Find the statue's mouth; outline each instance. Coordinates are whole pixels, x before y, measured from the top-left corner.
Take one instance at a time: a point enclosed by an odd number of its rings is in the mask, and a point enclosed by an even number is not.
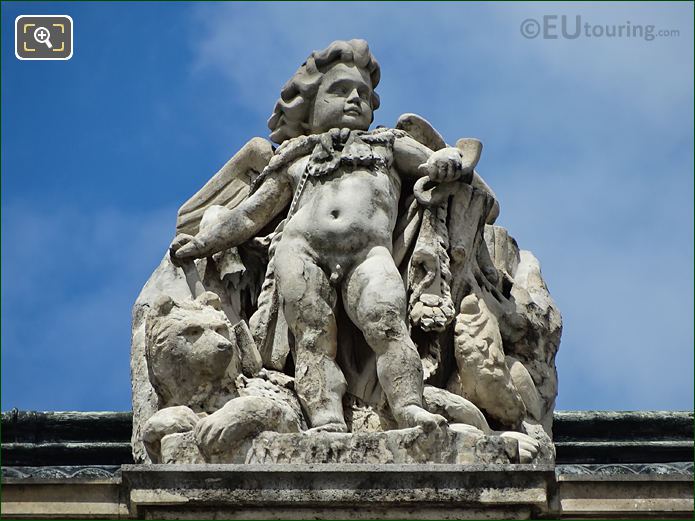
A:
[[[359,109],[355,108],[348,108],[350,109],[345,109],[344,112],[347,115],[360,116],[362,113]]]

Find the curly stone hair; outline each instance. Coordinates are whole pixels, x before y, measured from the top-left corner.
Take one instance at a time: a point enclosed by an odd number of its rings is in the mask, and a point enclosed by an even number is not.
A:
[[[372,96],[371,100],[372,110],[376,110],[380,105],[379,97],[374,91],[380,80],[380,66],[370,51],[366,40],[354,39],[347,41],[335,41],[322,51],[314,51],[285,85],[282,89],[280,97],[268,122],[268,126],[271,131],[270,137],[273,142],[280,144],[288,139],[307,134],[307,124],[311,108],[323,76],[330,67],[340,62],[352,64],[368,72],[372,83]]]

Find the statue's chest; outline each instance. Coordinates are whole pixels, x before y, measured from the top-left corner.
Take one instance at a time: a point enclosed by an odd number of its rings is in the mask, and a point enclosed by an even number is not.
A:
[[[316,177],[328,175],[340,170],[350,170],[355,169],[374,170],[380,168],[390,169],[393,159],[393,140],[375,139],[373,135],[353,130],[345,142],[333,139],[328,134],[316,144],[305,164],[306,173],[311,177]]]
[[[367,168],[379,166],[390,168],[393,158],[392,143],[376,143],[363,140],[359,136],[355,136],[355,138],[348,141],[340,152],[339,157],[340,165],[348,167],[367,167]]]
[[[386,184],[400,186],[400,179],[390,179],[398,176],[392,168],[393,160],[393,146],[397,131],[390,129],[379,129],[374,131],[352,131],[347,135],[330,132],[303,138],[296,147],[297,151],[303,149],[307,151],[292,161],[287,171],[297,199],[307,184],[313,185],[330,180],[332,185],[346,174],[350,176],[368,174],[372,177],[382,179]]]

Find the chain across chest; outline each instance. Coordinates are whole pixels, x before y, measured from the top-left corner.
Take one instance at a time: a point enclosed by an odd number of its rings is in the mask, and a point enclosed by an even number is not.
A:
[[[380,169],[388,172],[393,162],[393,143],[395,136],[384,132],[372,133],[365,133],[353,131],[343,143],[335,134],[327,133],[322,135],[309,156],[299,159],[288,170],[294,189],[294,196],[288,214],[289,219],[296,211],[303,193],[310,178],[322,177],[335,173],[338,169],[343,170],[365,169],[369,170]]]

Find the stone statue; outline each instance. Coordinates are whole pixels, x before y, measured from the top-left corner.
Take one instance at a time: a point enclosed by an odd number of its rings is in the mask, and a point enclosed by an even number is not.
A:
[[[176,234],[169,251],[144,288],[134,308],[132,359],[135,461],[170,462],[502,462],[552,461],[554,454],[550,436],[557,385],[554,358],[560,341],[561,319],[541,277],[539,265],[531,253],[521,251],[504,229],[494,225],[500,209],[493,193],[475,170],[483,145],[470,137],[450,147],[427,121],[412,113],[400,117],[394,128],[369,129],[379,102],[380,67],[364,40],[336,41],[324,50],[314,52],[285,85],[269,122],[273,144],[260,138],[251,139],[179,212]]]

